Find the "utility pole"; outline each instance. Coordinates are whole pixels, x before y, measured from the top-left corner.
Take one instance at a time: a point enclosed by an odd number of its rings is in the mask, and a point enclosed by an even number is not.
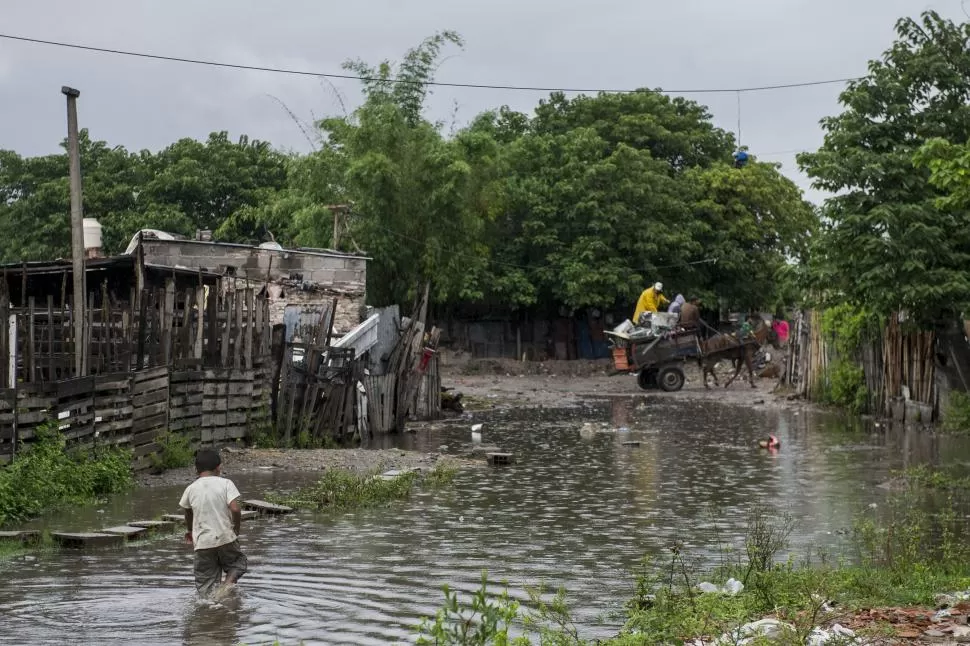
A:
[[[75,349],[75,377],[87,376],[87,366],[85,328],[86,277],[84,257],[82,194],[79,142],[76,100],[80,94],[79,90],[65,86],[60,89],[67,98],[68,150],[70,166],[70,186],[73,274],[73,306]]]

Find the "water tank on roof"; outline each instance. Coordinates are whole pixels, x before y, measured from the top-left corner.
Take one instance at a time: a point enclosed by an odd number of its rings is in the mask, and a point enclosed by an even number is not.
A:
[[[102,227],[96,219],[92,218],[83,218],[83,237],[84,247],[86,250],[93,249],[100,249],[102,246]]]

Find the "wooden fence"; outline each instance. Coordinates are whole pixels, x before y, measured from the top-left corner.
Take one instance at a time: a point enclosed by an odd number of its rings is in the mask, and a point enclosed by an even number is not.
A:
[[[830,368],[839,360],[849,360],[862,365],[868,394],[867,409],[871,414],[903,420],[918,416],[925,423],[939,414],[939,395],[936,376],[935,351],[936,338],[934,332],[904,331],[897,316],[892,316],[882,330],[875,331],[864,338],[854,357],[837,357],[833,341],[823,333],[820,312],[806,311],[797,315],[792,338],[786,380],[795,387],[798,394],[811,401],[823,401],[828,390]],[[918,414],[914,416],[907,410],[907,406]]]
[[[0,298],[0,462],[11,460],[22,443],[32,441],[38,426],[55,420],[66,438],[80,445],[107,444],[132,448],[135,468],[149,467],[159,436],[169,431],[187,435],[194,446],[209,446],[244,439],[253,425],[268,423],[272,370],[268,301],[249,288],[239,290],[200,286],[177,293],[171,280],[164,289],[143,290],[138,299],[133,291],[128,302],[116,302],[105,288],[99,309],[91,297],[82,345],[88,354],[89,376],[75,377],[74,350],[77,346],[69,307],[54,308],[52,297],[40,308],[32,298],[24,308],[12,308],[4,294]]]
[[[174,281],[168,280],[165,289],[131,291],[127,301],[118,301],[105,287],[98,303],[90,294],[81,344],[87,357],[88,375],[125,372],[164,366],[187,367],[227,367],[250,370],[269,358],[271,341],[268,299],[256,296],[253,288],[222,290],[208,285],[176,291]],[[60,307],[54,307],[54,298],[49,296],[41,307],[32,297],[25,307],[12,308],[7,297],[0,295],[0,387],[10,388],[16,383],[46,383],[76,377],[74,358],[79,341],[75,337],[70,299]],[[10,365],[16,366],[15,374],[11,374]]]

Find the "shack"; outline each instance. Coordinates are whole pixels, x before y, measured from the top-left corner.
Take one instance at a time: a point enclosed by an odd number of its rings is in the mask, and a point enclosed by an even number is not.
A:
[[[139,247],[146,266],[162,266],[210,272],[265,291],[269,302],[271,326],[283,324],[289,313],[308,309],[328,307],[336,300],[337,306],[334,314],[333,333],[338,337],[348,333],[361,322],[365,302],[367,257],[333,250],[304,248],[286,249],[276,243],[266,243],[256,246],[209,241],[201,232],[192,240],[153,230],[144,230],[136,234],[126,253],[137,255]]]

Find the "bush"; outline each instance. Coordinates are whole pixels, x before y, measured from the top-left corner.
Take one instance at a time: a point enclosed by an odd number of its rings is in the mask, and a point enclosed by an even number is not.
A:
[[[36,441],[25,446],[15,460],[0,471],[0,526],[29,519],[47,510],[61,505],[90,503],[102,496],[126,490],[132,483],[130,452],[122,449],[101,447],[90,450],[67,450],[66,442],[54,422],[36,429]]]
[[[829,402],[856,414],[865,412],[868,405],[868,389],[865,382],[865,375],[862,367],[847,360],[839,360],[830,368],[828,376],[829,387],[828,394]]]
[[[159,452],[151,456],[150,460],[153,467],[162,470],[180,468],[191,466],[194,462],[194,451],[191,446],[189,439],[185,436],[172,433],[165,433],[156,438],[156,443],[160,448]]]
[[[958,391],[954,391],[950,393],[948,404],[943,417],[943,426],[945,430],[952,432],[970,433],[970,394]]]

